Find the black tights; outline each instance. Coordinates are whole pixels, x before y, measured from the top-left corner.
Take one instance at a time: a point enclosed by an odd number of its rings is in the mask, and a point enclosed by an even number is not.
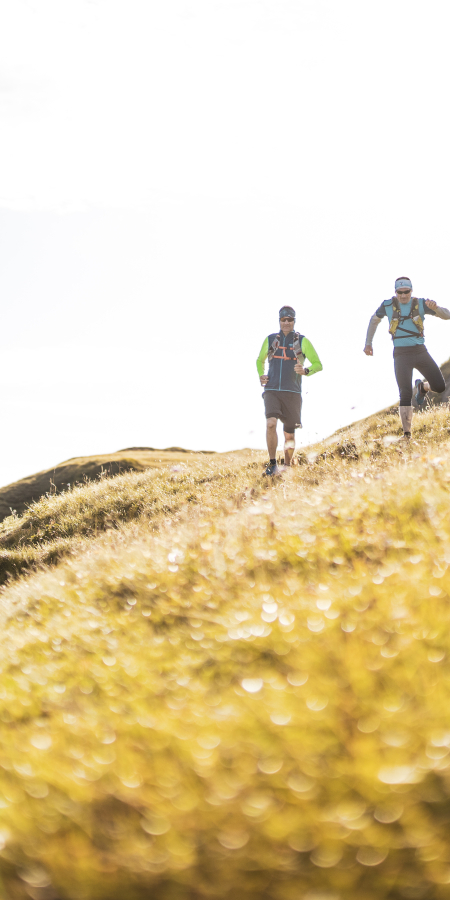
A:
[[[417,369],[429,384],[432,391],[438,393],[444,392],[445,382],[441,371],[426,349],[425,344],[408,347],[395,347],[394,352],[394,362],[395,374],[400,393],[400,406],[410,406],[412,399],[412,382],[413,368]]]

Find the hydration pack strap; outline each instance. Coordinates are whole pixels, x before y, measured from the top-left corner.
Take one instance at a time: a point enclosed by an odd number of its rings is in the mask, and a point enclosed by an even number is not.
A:
[[[396,296],[392,297],[393,314],[389,329],[389,331],[394,341],[394,337],[398,328],[406,335],[417,336],[417,332],[413,332],[405,328],[403,323],[408,319],[411,319],[418,329],[420,337],[423,337],[424,331],[424,327],[422,319],[419,312],[418,298],[413,296],[412,300],[410,313],[406,316],[402,316],[399,302]]]
[[[303,353],[301,348],[303,336],[300,333],[296,332],[294,334],[294,339],[292,347],[295,355],[298,361],[302,364],[305,360],[305,356]]]
[[[294,338],[292,346],[293,351],[298,361],[303,364],[305,357],[301,348],[303,337],[299,332],[294,332]],[[280,335],[278,334],[274,339],[268,351],[268,361],[270,363],[280,346]]]
[[[273,358],[274,355],[278,349],[280,345],[280,337],[281,336],[277,335],[271,345],[268,351],[268,358],[269,364]]]

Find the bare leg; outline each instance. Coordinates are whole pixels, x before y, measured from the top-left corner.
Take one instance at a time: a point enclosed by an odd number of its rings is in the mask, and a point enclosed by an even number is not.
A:
[[[274,416],[270,418],[267,418],[267,427],[266,434],[267,446],[270,460],[276,458],[276,454],[278,441],[277,430],[277,420]]]
[[[284,445],[284,462],[285,466],[290,466],[292,457],[295,449],[295,434],[288,433],[284,431],[285,444]]]

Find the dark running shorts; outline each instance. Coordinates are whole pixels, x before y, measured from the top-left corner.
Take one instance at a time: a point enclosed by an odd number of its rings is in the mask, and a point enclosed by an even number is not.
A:
[[[293,433],[295,429],[301,427],[301,394],[299,393],[284,391],[272,391],[268,390],[262,394],[264,401],[266,418],[270,418],[274,417],[281,420],[287,433]]]

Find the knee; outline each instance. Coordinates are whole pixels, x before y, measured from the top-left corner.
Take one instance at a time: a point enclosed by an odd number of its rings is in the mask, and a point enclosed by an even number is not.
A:
[[[446,386],[445,381],[441,373],[439,373],[436,377],[432,379],[428,379],[432,392],[441,393],[444,391]]]
[[[277,424],[277,420],[276,417],[271,417],[266,420],[268,429],[276,429]]]

